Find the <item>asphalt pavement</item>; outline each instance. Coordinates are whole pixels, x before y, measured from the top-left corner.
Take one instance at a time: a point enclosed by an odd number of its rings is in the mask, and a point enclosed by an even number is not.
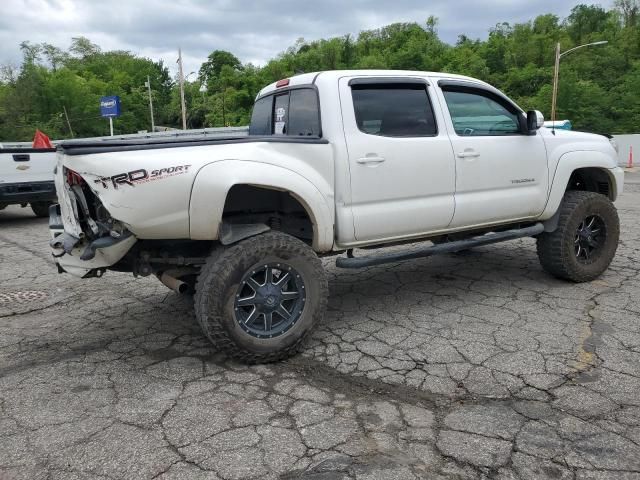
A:
[[[640,173],[630,173],[618,205],[622,225],[621,242],[612,266],[600,279],[583,285],[553,279],[540,268],[531,238],[478,248],[472,251],[355,271],[337,270],[331,258],[324,259],[330,278],[329,312],[300,355],[282,363],[250,367],[228,361],[205,340],[196,324],[190,298],[173,293],[154,279],[109,272],[101,279],[82,280],[57,274],[49,254],[47,220],[35,218],[30,210],[11,207],[0,212],[0,479],[262,479],[305,480],[484,479],[640,479]]]

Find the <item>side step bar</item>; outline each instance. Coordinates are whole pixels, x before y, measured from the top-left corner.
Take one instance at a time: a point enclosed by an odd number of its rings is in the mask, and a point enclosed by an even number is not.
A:
[[[336,266],[340,268],[356,269],[414,259],[427,257],[440,254],[455,252],[478,246],[491,244],[524,237],[528,237],[538,235],[544,231],[544,227],[542,223],[538,223],[532,226],[520,229],[515,229],[501,232],[491,233],[465,240],[455,241],[409,251],[389,253],[377,256],[347,257],[339,257],[336,261]]]

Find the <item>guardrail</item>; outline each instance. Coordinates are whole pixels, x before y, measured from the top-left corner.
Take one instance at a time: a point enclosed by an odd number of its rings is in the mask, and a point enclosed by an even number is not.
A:
[[[76,139],[76,140],[96,142],[97,141],[122,140],[130,140],[150,138],[174,138],[197,137],[243,136],[248,134],[248,126],[240,127],[222,127],[186,130],[170,130],[158,132],[152,132],[109,136],[95,137]],[[32,142],[0,142],[0,148],[31,148]],[[51,140],[54,145],[61,142],[63,140]]]

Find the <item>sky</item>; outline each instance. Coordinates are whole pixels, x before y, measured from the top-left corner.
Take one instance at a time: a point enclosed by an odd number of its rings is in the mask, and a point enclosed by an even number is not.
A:
[[[417,22],[423,24],[431,14],[439,18],[438,33],[445,42],[454,43],[460,33],[472,38],[486,38],[490,28],[501,22],[517,23],[529,20],[540,14],[553,13],[564,18],[576,4],[599,4],[609,9],[614,0],[535,0],[318,0],[311,2],[299,0],[11,0],[0,0],[0,63],[19,65],[21,58],[19,43],[25,39],[33,43],[47,42],[66,50],[72,37],[85,36],[105,50],[121,49],[156,60],[162,60],[175,73],[178,47],[182,47],[185,75],[197,70],[210,52],[217,49],[230,51],[244,63],[251,62],[260,66],[296,42],[301,37],[308,41],[377,28],[395,22]]]

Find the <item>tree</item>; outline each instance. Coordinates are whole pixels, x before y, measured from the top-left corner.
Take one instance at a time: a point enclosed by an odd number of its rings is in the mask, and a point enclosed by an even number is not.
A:
[[[47,43],[43,43],[41,46],[43,54],[47,60],[53,71],[57,70],[61,66],[68,60],[69,54],[57,47]]]
[[[429,34],[433,36],[437,36],[437,26],[439,22],[438,18],[432,15],[430,16],[429,16],[426,22],[426,30]]]
[[[640,0],[616,0],[614,4],[616,8],[622,12],[624,20],[625,26],[634,28],[638,23],[638,18],[640,14]]]
[[[448,45],[437,36],[438,18],[430,17],[424,23],[409,22],[397,23],[351,35],[308,41],[301,38],[263,66],[244,64],[230,52],[215,49],[201,66],[198,80],[185,84],[189,128],[230,125],[247,125],[255,96],[267,84],[299,73],[338,68],[365,68],[445,71],[470,75],[487,81],[502,89],[525,109],[538,109],[549,115],[555,45],[559,41],[565,49],[583,42],[606,39],[610,45],[582,51],[563,60],[558,111],[561,116],[571,120],[576,129],[604,133],[636,132],[640,121],[640,55],[639,0],[618,0],[610,11],[591,5],[577,5],[564,21],[553,14],[543,14],[521,24],[497,23],[484,42],[461,34],[456,45]],[[0,140],[29,140],[35,128],[40,128],[56,139],[70,134],[62,116],[63,108],[67,109],[74,131],[82,137],[108,134],[108,123],[98,115],[99,97],[109,94],[120,94],[124,114],[115,121],[115,132],[130,133],[149,127],[148,99],[144,83],[150,76],[157,125],[181,127],[180,92],[164,64],[123,51],[104,51],[85,37],[75,37],[67,51],[47,43],[21,43],[23,59],[19,66],[0,66]]]
[[[591,34],[598,32],[602,32],[605,28],[608,17],[607,13],[602,7],[594,5],[578,5],[571,10],[571,13],[567,19],[567,31],[574,43],[579,44],[589,39]]]
[[[98,54],[101,51],[99,46],[91,42],[88,38],[80,36],[81,37],[73,37],[69,50],[71,53],[83,58]]]
[[[23,56],[23,62],[25,65],[34,64],[40,60],[41,50],[42,52],[42,46],[38,44],[33,44],[27,41],[20,42],[20,48],[22,52]]]
[[[224,66],[230,67],[233,69],[241,69],[242,65],[239,59],[229,52],[221,50],[214,50],[208,57],[207,61],[203,63],[199,71],[199,79],[208,85],[209,85],[212,80],[215,81],[219,76]]]

